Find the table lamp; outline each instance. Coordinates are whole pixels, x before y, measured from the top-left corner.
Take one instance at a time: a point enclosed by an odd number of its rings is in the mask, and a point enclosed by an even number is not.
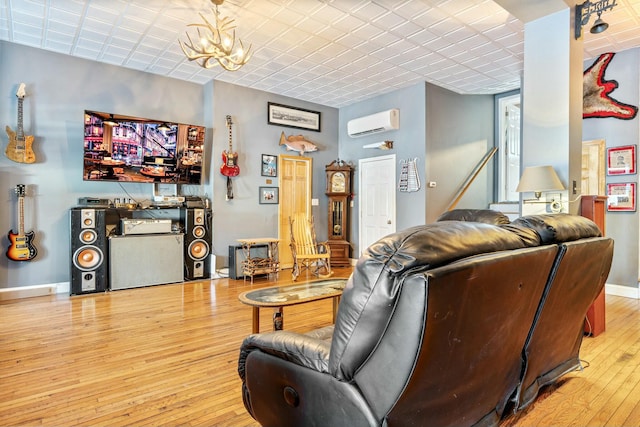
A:
[[[565,190],[563,185],[553,167],[548,165],[546,166],[536,166],[526,167],[522,175],[515,192],[534,192],[535,197],[539,200],[543,191]]]

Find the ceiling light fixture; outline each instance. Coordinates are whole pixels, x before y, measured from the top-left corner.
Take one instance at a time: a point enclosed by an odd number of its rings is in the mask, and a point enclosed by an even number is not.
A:
[[[600,0],[593,2],[588,0],[583,3],[576,5],[575,14],[575,38],[578,39],[582,36],[582,27],[588,23],[592,14],[596,13],[598,17],[590,30],[591,33],[596,34],[605,31],[609,25],[601,19],[602,12],[606,10],[612,10],[617,5],[616,0]]]
[[[171,129],[170,125],[169,124],[165,122],[165,123],[160,124],[157,129],[161,131],[170,131]]]
[[[196,27],[197,39],[193,40],[187,31],[186,34],[188,42],[178,41],[184,53],[190,61],[195,61],[202,67],[207,69],[219,65],[229,71],[236,71],[246,64],[251,56],[251,44],[246,51],[242,42],[239,38],[236,46],[234,19],[220,16],[218,8],[225,0],[210,0],[213,5],[212,11],[215,16],[215,25],[211,24],[201,12],[199,15],[205,23],[196,23],[188,24],[188,27]]]

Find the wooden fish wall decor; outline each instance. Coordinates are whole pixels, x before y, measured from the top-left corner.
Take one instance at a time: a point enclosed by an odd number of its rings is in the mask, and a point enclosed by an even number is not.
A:
[[[301,156],[308,152],[313,152],[318,150],[318,147],[313,143],[305,139],[305,137],[301,135],[291,135],[286,137],[283,131],[280,138],[279,145],[285,145],[288,152],[289,151],[297,151]]]

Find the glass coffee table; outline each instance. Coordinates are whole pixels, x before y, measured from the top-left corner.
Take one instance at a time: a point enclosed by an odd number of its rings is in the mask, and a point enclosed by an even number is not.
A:
[[[274,316],[274,330],[281,330],[283,326],[283,307],[293,305],[316,301],[329,298],[333,298],[333,321],[335,322],[339,301],[347,281],[347,278],[337,278],[289,285],[270,287],[243,292],[238,297],[241,302],[253,307],[252,330],[253,333],[259,333],[259,309],[265,307],[271,307],[275,309]]]

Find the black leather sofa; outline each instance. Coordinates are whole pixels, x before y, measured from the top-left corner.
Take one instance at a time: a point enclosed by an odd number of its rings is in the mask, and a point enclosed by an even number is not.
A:
[[[510,223],[496,213],[460,211],[446,214],[436,223],[415,227],[387,236],[366,249],[359,259],[342,297],[335,325],[305,335],[286,331],[249,335],[241,346],[238,370],[243,383],[243,400],[248,411],[262,426],[496,426],[507,409],[522,410],[536,398],[539,388],[580,367],[579,355],[585,313],[606,282],[613,254],[613,240],[602,236],[596,225],[586,218],[565,214],[522,217]]]

